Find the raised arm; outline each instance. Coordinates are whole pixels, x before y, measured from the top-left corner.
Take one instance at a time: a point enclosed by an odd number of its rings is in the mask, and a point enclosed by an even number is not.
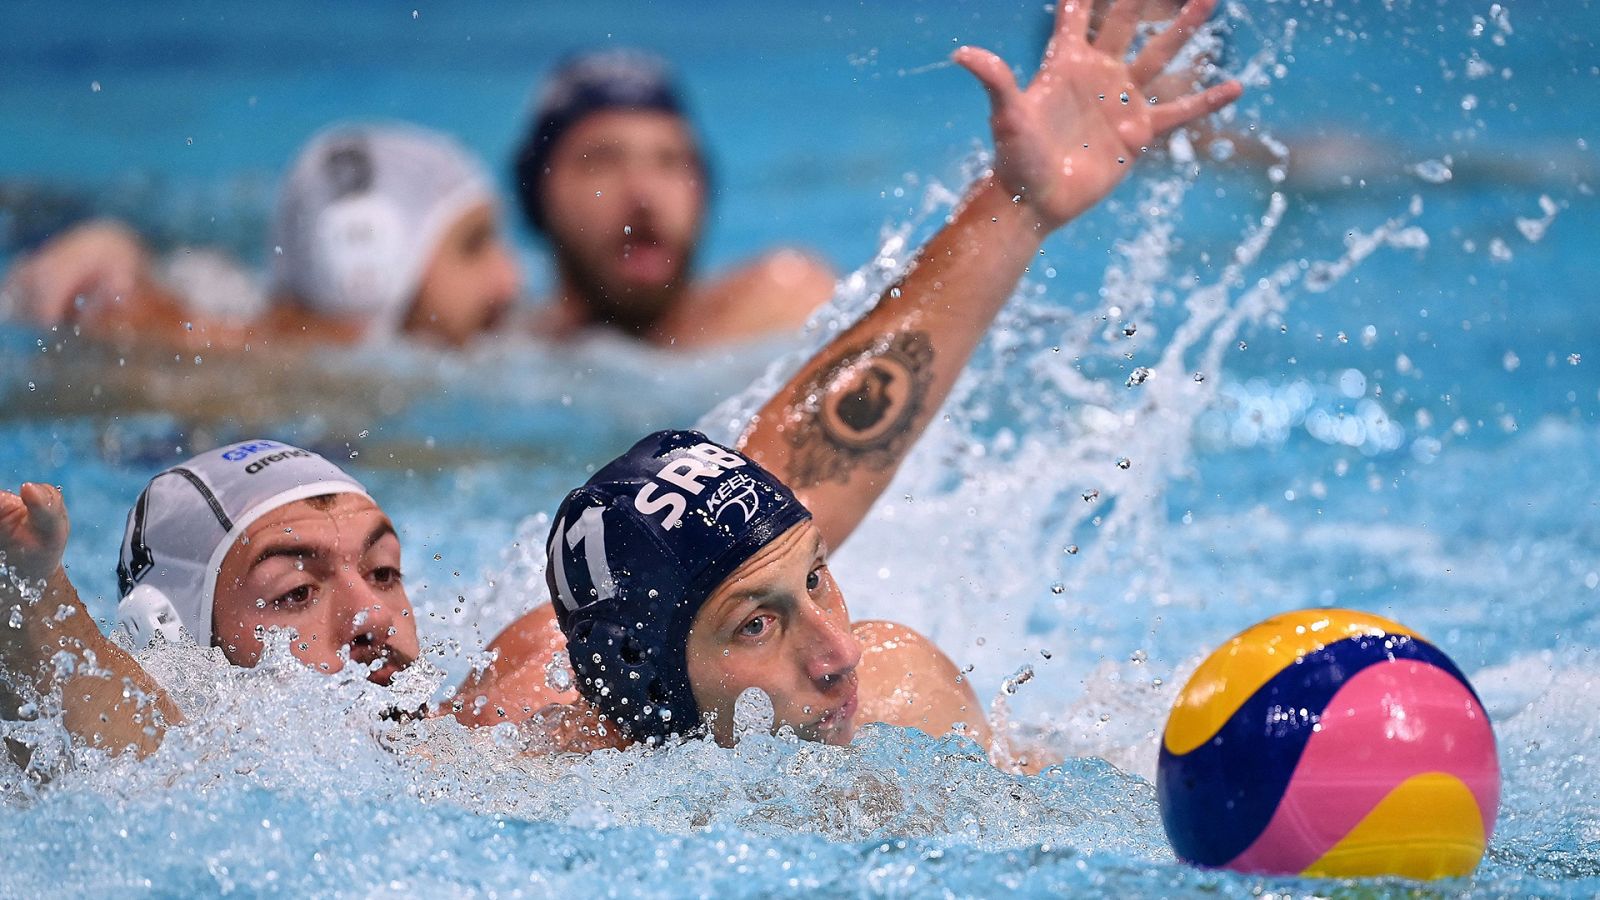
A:
[[[357,324],[315,315],[283,303],[270,304],[264,315],[246,323],[193,311],[182,296],[156,276],[150,252],[135,231],[115,220],[98,220],[78,226],[54,238],[13,266],[0,286],[0,314],[45,327],[71,325],[90,338],[123,346],[151,345],[186,352],[256,350],[278,343],[291,349],[309,339],[339,343],[353,342],[362,335]]]
[[[6,677],[0,689],[0,718],[16,719],[24,705],[59,691],[69,732],[84,743],[116,754],[131,749],[142,755],[158,747],[167,726],[182,721],[177,708],[151,677],[131,657],[102,634],[79,599],[60,562],[70,527],[61,492],[50,486],[29,483],[15,493],[0,491],[0,662]]]
[[[836,547],[856,528],[947,396],[962,368],[1049,234],[1108,195],[1159,134],[1220,109],[1239,97],[1242,87],[1234,81],[1155,103],[1146,90],[1215,7],[1215,0],[1194,0],[1130,62],[1124,60],[1139,21],[1140,0],[1116,0],[1092,44],[1086,36],[1092,0],[1059,0],[1054,32],[1041,66],[1026,89],[1021,89],[1003,60],[986,50],[962,46],[952,58],[977,77],[991,98],[994,169],[974,185],[949,222],[925,246],[903,276],[862,320],[836,338],[763,407],[741,439],[742,449],[783,478],[806,503],[829,544]]]

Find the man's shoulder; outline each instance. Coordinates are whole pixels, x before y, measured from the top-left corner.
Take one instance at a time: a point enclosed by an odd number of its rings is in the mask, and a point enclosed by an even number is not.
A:
[[[779,248],[756,257],[725,275],[722,279],[730,288],[756,295],[771,294],[774,302],[783,302],[790,305],[801,305],[798,301],[805,298],[813,309],[831,297],[836,279],[832,267],[818,257],[798,248]]]
[[[862,644],[863,654],[859,668],[859,722],[879,721],[918,729],[936,737],[958,729],[986,747],[991,735],[980,704],[959,668],[934,642],[910,627],[887,621],[861,621],[852,626],[853,633]]]
[[[815,311],[832,297],[836,273],[823,260],[797,249],[785,248],[766,253],[697,286],[691,304],[693,321],[672,330],[680,334],[694,333],[709,341],[724,341],[760,337],[800,328]]]

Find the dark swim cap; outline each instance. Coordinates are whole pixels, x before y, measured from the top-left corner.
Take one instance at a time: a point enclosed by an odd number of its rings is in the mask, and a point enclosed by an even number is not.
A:
[[[684,119],[685,111],[665,61],[638,50],[616,49],[575,56],[566,60],[550,77],[542,93],[529,130],[515,154],[514,167],[518,198],[525,218],[536,231],[545,232],[547,225],[542,202],[542,182],[555,146],[569,129],[591,114],[613,109],[658,111]],[[697,154],[703,181],[706,171],[703,154]]]
[[[581,693],[632,740],[647,740],[694,732],[702,724],[687,672],[686,641],[694,617],[711,592],[756,551],[811,515],[786,486],[747,457],[692,431],[662,431],[648,436],[568,495],[557,512],[547,545],[547,580]]]

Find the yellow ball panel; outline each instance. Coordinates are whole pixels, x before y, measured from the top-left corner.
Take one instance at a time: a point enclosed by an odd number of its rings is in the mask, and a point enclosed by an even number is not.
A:
[[[1390,620],[1366,613],[1339,609],[1311,609],[1288,613],[1266,620],[1233,637],[1199,666],[1179,695],[1164,732],[1164,743],[1170,754],[1186,754],[1209,740],[1249,697],[1296,659],[1330,644],[1353,636],[1394,634],[1420,638],[1414,631]]]
[[[1307,876],[1348,878],[1393,875],[1422,880],[1469,875],[1484,855],[1486,840],[1481,811],[1466,784],[1451,775],[1436,772],[1417,775],[1401,783],[1333,847],[1302,873]]]

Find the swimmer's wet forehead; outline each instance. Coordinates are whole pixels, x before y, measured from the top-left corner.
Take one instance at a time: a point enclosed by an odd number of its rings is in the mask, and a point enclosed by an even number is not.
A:
[[[315,542],[306,542],[302,536],[285,534],[282,542],[262,548],[249,565],[251,569],[272,558],[285,557],[297,560],[324,560],[328,555],[326,548],[322,545]],[[369,551],[386,536],[397,536],[393,526],[386,519],[372,528],[361,549],[363,554]]]
[[[826,549],[820,532],[808,519],[771,541],[738,568],[713,591],[697,617],[697,621],[717,622],[719,631],[729,630],[737,625],[745,606],[751,603],[786,611],[795,605],[796,597],[787,578],[791,573],[772,564],[786,562],[785,557],[798,545],[806,547],[805,559],[810,563],[825,561]]]
[[[591,115],[578,125],[560,142],[553,154],[556,160],[566,162],[576,157],[588,162],[615,162],[639,153],[646,153],[658,157],[666,157],[667,161],[691,166],[698,163],[699,155],[694,136],[682,119],[672,114],[650,110],[609,110]]]
[[[377,520],[367,527],[357,555],[365,555],[388,536],[398,541],[398,535],[391,521],[373,501],[359,495],[347,494],[328,498],[296,501],[274,510],[257,520],[229,552],[229,556],[247,547],[254,554],[244,569],[248,572],[273,559],[284,558],[299,562],[322,562],[330,559],[342,537],[338,525],[345,521],[354,521],[359,527],[361,520],[375,516]],[[319,518],[333,521],[335,529],[331,535],[313,527]]]

